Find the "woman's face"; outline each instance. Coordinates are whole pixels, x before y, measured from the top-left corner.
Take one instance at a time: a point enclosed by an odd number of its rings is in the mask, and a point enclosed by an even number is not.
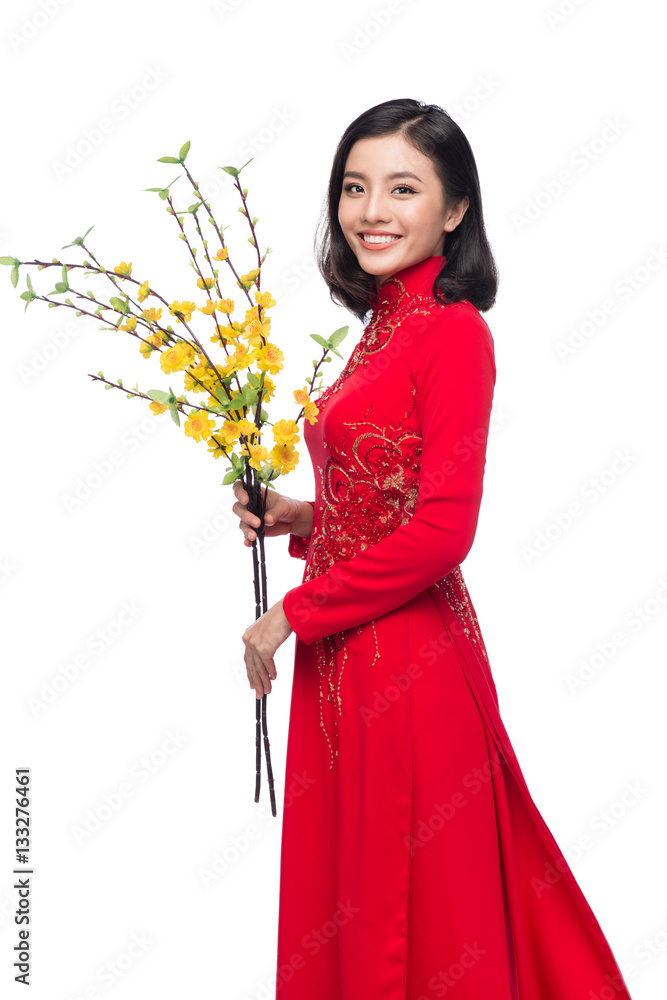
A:
[[[360,139],[351,147],[346,162],[339,204],[338,218],[343,233],[364,271],[375,276],[377,288],[394,273],[433,255],[443,255],[446,232],[451,231],[458,225],[470,202],[467,196],[458,204],[445,209],[442,185],[431,160],[411,145],[399,134]]]

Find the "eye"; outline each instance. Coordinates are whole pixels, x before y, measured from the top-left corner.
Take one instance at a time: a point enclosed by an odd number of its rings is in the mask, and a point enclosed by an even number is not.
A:
[[[352,187],[361,187],[361,185],[351,182],[344,186],[344,190],[346,191],[350,191]]]
[[[406,185],[399,185],[393,190],[398,190],[396,189],[401,188],[405,191],[407,191],[411,193],[416,193],[413,189]]]

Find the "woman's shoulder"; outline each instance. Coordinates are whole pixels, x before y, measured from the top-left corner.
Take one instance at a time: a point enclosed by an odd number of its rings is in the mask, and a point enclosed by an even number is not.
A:
[[[411,345],[414,349],[414,360],[417,368],[440,357],[445,359],[461,353],[477,355],[482,360],[485,356],[491,358],[495,369],[494,342],[490,327],[478,309],[466,299],[446,304],[437,302],[426,312],[416,318],[409,324]]]

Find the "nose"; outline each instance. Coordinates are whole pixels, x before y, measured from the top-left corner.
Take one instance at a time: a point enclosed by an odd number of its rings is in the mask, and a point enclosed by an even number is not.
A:
[[[361,217],[363,223],[373,226],[381,224],[387,224],[391,218],[391,212],[383,195],[379,190],[374,193],[368,193],[363,203]]]

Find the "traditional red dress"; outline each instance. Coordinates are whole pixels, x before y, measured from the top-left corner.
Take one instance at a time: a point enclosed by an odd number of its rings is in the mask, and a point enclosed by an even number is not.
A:
[[[431,287],[446,258],[434,255],[397,272],[369,297],[373,315],[339,378],[320,397],[317,423],[304,422],[304,437],[316,474],[313,528],[309,540],[290,535],[289,554],[306,559],[303,583],[287,592],[282,607],[297,636],[286,761],[278,926],[277,1000],[429,1000],[445,996],[465,1000],[627,1000],[630,996],[605,936],[528,789],[499,712],[498,699],[479,625],[460,567],[472,545],[478,521],[495,376],[493,337],[483,317],[467,300],[444,306],[434,301]]]

